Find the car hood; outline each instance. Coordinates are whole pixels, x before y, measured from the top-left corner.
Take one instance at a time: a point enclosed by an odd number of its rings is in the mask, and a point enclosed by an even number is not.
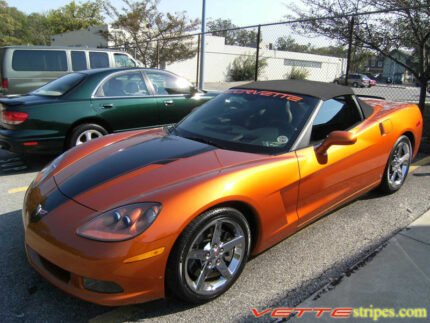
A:
[[[194,178],[213,172],[217,172],[226,167],[261,158],[262,155],[224,151],[209,145],[173,135],[167,135],[163,130],[155,134],[134,136],[111,144],[94,151],[69,165],[55,174],[54,178],[59,189],[63,194],[81,204],[97,211],[101,211],[137,201],[145,195],[170,185]]]

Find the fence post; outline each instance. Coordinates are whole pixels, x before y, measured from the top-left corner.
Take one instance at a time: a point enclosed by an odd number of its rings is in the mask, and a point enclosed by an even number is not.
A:
[[[257,46],[256,50],[256,54],[255,71],[255,75],[254,80],[257,81],[258,79],[259,60],[259,51],[260,47],[261,33],[261,25],[258,25],[257,38],[257,42],[256,46]]]
[[[345,76],[345,83],[346,87],[348,85],[348,81],[351,63],[351,59],[353,42],[353,32],[355,20],[355,16],[352,16],[351,19],[350,24],[348,45],[347,64]]]
[[[198,44],[197,49],[196,71],[196,80],[195,84],[197,88],[199,84],[199,77],[200,59],[200,46],[201,36],[199,33],[197,44]]]
[[[157,39],[156,44],[156,60],[157,68],[160,68],[160,55],[159,42]]]

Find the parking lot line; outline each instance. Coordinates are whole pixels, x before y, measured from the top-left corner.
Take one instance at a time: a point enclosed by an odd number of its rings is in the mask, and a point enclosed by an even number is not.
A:
[[[22,192],[25,192],[27,190],[28,186],[22,186],[24,187],[19,187],[11,189],[8,190],[8,193],[11,194]]]
[[[423,158],[415,162],[411,165],[410,170],[411,172],[416,170],[418,168],[425,165],[430,164],[430,156]]]

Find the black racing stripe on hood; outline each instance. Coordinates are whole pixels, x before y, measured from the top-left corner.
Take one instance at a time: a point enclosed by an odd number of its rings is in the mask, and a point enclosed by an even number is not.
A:
[[[164,136],[166,137],[157,138],[118,150],[117,152],[106,158],[84,169],[59,185],[59,188],[67,197],[72,198],[88,190],[114,178],[152,164],[167,164],[181,158],[185,158],[193,156],[216,149],[215,147],[206,144],[175,136]]]

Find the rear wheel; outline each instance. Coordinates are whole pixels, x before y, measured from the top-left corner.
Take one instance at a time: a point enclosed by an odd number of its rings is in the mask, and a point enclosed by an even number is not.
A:
[[[83,144],[87,142],[101,137],[109,133],[101,126],[97,124],[82,124],[73,129],[73,130],[68,141],[67,146],[69,148]]]
[[[400,189],[404,182],[408,174],[410,165],[412,158],[412,146],[410,140],[407,136],[403,135],[396,142],[390,154],[384,173],[382,181],[380,186],[380,190],[385,193],[392,193]]]
[[[241,274],[249,255],[250,245],[250,228],[243,214],[234,208],[218,208],[204,213],[194,220],[184,231],[177,242],[169,258],[166,273],[166,287],[169,294],[191,303],[202,303],[218,297],[230,288]]]
[[[357,82],[353,82],[352,85],[352,87],[358,88],[359,86],[359,84]]]

